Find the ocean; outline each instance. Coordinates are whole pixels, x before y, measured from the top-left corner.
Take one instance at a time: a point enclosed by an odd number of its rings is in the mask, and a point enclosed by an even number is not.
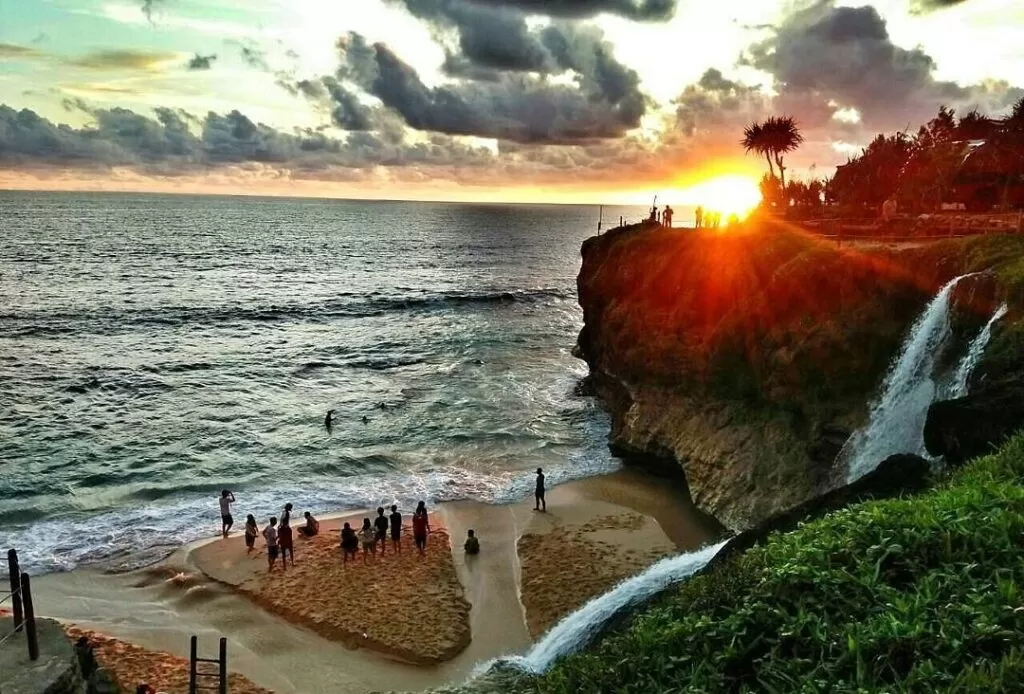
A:
[[[38,574],[86,565],[112,570],[138,567],[219,529],[218,491],[234,490],[236,531],[250,512],[262,521],[290,501],[298,511],[333,512],[396,503],[410,510],[415,501],[475,500],[506,504],[531,492],[534,468],[544,467],[550,484],[617,469],[605,446],[609,420],[592,399],[574,392],[587,367],[570,353],[583,320],[574,289],[582,240],[596,231],[597,207],[453,204],[266,198],[0,192],[0,549],[17,548],[24,566]],[[605,220],[640,219],[642,208],[604,208]],[[327,409],[336,409],[333,430],[323,427]]]

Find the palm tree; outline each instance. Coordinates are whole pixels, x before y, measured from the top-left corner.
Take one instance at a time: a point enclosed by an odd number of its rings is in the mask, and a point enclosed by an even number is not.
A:
[[[783,160],[783,155],[797,149],[804,139],[794,118],[787,116],[778,117],[773,116],[760,123],[756,122],[744,128],[744,137],[741,143],[747,152],[754,152],[765,157],[769,164],[771,176],[775,177],[775,165],[779,170],[779,177],[782,189],[785,190],[785,168]]]

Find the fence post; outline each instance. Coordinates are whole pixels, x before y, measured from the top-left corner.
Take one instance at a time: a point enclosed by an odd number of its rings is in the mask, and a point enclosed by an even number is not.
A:
[[[27,573],[21,573],[21,595],[23,603],[26,639],[28,647],[30,660],[34,661],[39,658],[39,650],[35,619],[34,609],[29,576]]]
[[[189,694],[195,694],[197,685],[197,635],[192,635],[190,641],[190,658],[189,681]]]
[[[221,636],[219,644],[219,694],[227,694],[228,690],[227,655],[227,639]]]
[[[10,588],[12,595],[12,610],[15,627],[15,631],[21,631],[24,618],[20,582],[20,568],[17,553],[15,549],[8,550],[8,565]]]

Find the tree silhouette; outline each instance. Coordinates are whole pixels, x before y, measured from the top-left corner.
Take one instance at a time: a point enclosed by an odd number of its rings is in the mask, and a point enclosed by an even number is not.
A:
[[[775,166],[777,166],[782,190],[786,190],[785,179],[785,169],[783,155],[797,149],[804,139],[794,118],[787,116],[778,117],[772,116],[762,122],[752,123],[744,129],[744,137],[741,143],[747,153],[754,152],[765,157],[769,164],[771,176],[775,177]]]

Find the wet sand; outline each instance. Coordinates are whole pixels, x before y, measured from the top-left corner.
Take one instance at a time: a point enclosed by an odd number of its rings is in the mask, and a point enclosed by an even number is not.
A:
[[[188,658],[189,636],[198,634],[201,650],[215,650],[220,635],[228,637],[229,670],[243,674],[256,685],[279,693],[360,692],[397,690],[414,691],[465,681],[476,664],[501,655],[524,652],[533,640],[527,628],[527,605],[554,591],[544,589],[565,566],[574,566],[575,576],[591,571],[594,562],[567,558],[562,549],[547,542],[547,531],[556,530],[556,544],[569,535],[582,534],[582,542],[630,542],[621,556],[605,547],[603,561],[620,566],[628,550],[650,543],[649,550],[694,549],[714,534],[692,511],[685,496],[658,479],[630,471],[569,483],[549,490],[547,515],[532,511],[532,500],[502,507],[468,502],[442,504],[431,510],[451,532],[453,549],[447,553],[469,607],[470,643],[446,663],[412,665],[368,648],[356,649],[263,608],[230,583],[260,580],[248,565],[230,580],[234,537],[184,549],[160,565],[146,571],[113,575],[82,570],[33,578],[37,611],[151,650]],[[465,557],[461,546],[468,528],[476,529],[483,550],[476,557]],[[554,592],[558,599],[548,599],[550,611],[567,611],[581,602],[578,596]],[[208,555],[216,581],[197,571],[190,556],[202,551]],[[288,590],[314,597],[319,591],[317,579],[288,584]],[[527,547],[521,567],[517,546],[522,535],[537,537],[540,548]],[[296,538],[297,569],[311,557],[312,551]],[[322,535],[335,548],[338,535],[326,531],[324,520]],[[265,556],[245,560],[266,570]],[[339,556],[331,566],[344,571]],[[353,604],[370,604],[358,597]],[[543,622],[533,619],[535,631]]]
[[[558,487],[547,495],[547,512],[533,514],[518,542],[517,552],[521,567],[521,598],[531,636],[537,638],[564,617],[625,579],[637,574],[662,558],[701,546],[717,533],[713,522],[695,522],[687,510],[685,493],[661,486],[652,486],[650,478],[628,471],[619,474]]]

